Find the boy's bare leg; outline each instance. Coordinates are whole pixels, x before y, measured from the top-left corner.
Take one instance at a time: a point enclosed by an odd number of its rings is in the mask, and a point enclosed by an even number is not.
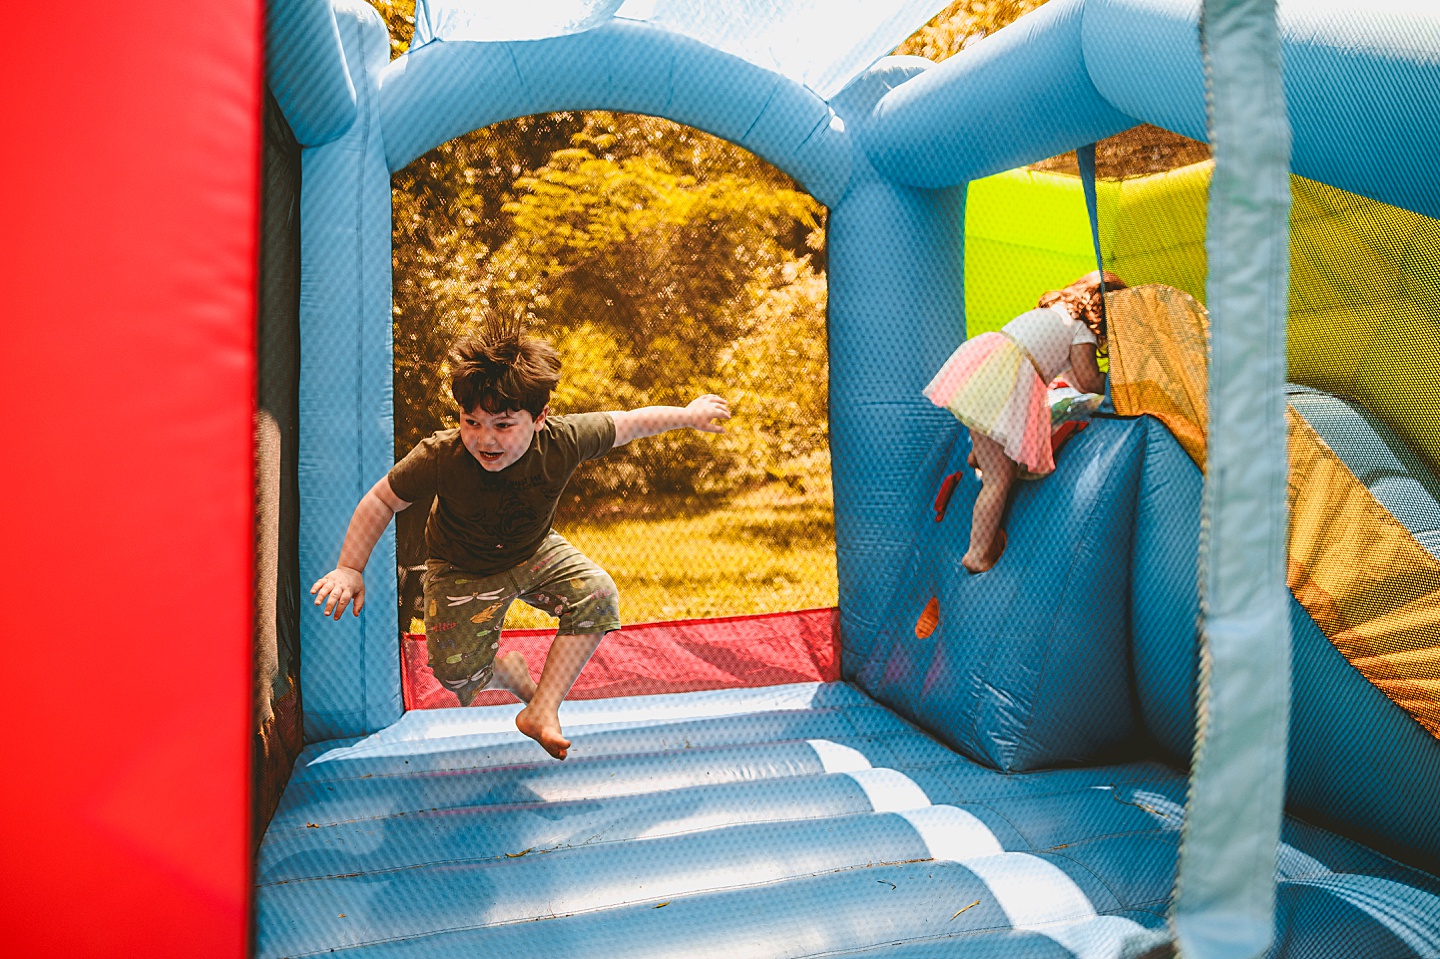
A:
[[[977,497],[972,516],[972,529],[969,549],[962,559],[962,565],[972,573],[983,572],[993,567],[1004,550],[1005,542],[1001,525],[1010,490],[1016,476],[1017,466],[1004,452],[1002,447],[987,436],[972,430],[972,442],[982,476],[982,488]]]
[[[523,702],[529,703],[538,687],[529,674],[528,664],[523,654],[517,651],[511,651],[498,658],[495,662],[489,687],[505,689],[513,694]]]
[[[558,635],[552,644],[538,685],[527,707],[518,714],[515,721],[518,729],[527,736],[535,740],[553,756],[562,761],[566,756],[571,742],[563,736],[558,716],[558,708],[606,633]]]

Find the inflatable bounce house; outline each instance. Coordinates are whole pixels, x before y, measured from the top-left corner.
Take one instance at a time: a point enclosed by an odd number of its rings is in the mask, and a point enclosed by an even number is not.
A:
[[[418,0],[410,49],[394,59],[384,20],[364,0],[271,0],[264,33],[266,107],[257,93],[259,11],[164,25],[190,52],[146,66],[103,57],[107,69],[143,71],[160,100],[112,112],[90,91],[84,121],[117,144],[154,133],[168,161],[126,148],[98,176],[132,175],[155,187],[149,206],[97,206],[116,238],[132,217],[155,225],[152,248],[106,239],[123,271],[94,261],[96,299],[60,291],[88,340],[57,387],[57,333],[35,293],[11,410],[43,422],[34,395],[78,399],[79,439],[122,466],[79,485],[14,461],[12,491],[70,515],[84,495],[112,518],[61,520],[65,535],[103,540],[69,549],[116,570],[94,596],[35,556],[45,612],[101,607],[115,628],[75,661],[46,656],[88,707],[26,705],[53,720],[16,747],[59,798],[26,822],[79,829],[16,828],[7,870],[45,894],[8,926],[95,954],[304,956],[867,957],[1438,959],[1440,941],[1440,10],[1420,0],[1052,0],[940,63],[885,55],[945,5],[941,0],[591,0],[509,5],[473,0]],[[393,463],[391,175],[445,141],[511,118],[579,109],[663,116],[733,142],[775,165],[827,207],[828,336],[838,611],[820,630],[835,652],[812,680],[570,700],[560,712],[574,747],[557,763],[514,729],[516,703],[418,709],[403,660],[392,537],[371,560],[367,614],[333,623],[294,593],[332,566],[357,499]],[[1098,261],[1130,283],[1105,297],[1110,339],[1106,400],[1056,452],[1056,472],[1013,493],[1002,560],[976,576],[962,568],[978,483],[967,430],[920,392],[965,337],[995,329]],[[1097,176],[1095,144],[1145,123],[1209,144],[1214,159],[1141,177]],[[263,678],[252,865],[246,867],[240,724],[251,618],[244,565],[253,550]],[[133,693],[166,700],[139,744],[94,709]],[[14,208],[42,223],[52,201],[78,216],[84,199],[31,197],[21,184]],[[258,495],[250,500],[251,377],[258,368]],[[246,261],[258,251],[259,331],[251,341]],[[154,267],[149,299],[126,298],[131,272]],[[58,461],[77,436],[24,447]],[[40,740],[87,766],[62,768],[34,748]],[[1035,167],[1075,150],[1079,175]],[[144,360],[118,364],[138,336],[154,342]],[[113,408],[137,425],[121,438],[104,425]],[[176,667],[156,694],[157,644]],[[264,132],[260,190],[245,171]],[[53,538],[54,519],[15,519]]]

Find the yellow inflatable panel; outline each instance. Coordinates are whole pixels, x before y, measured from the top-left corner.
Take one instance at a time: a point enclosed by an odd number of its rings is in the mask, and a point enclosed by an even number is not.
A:
[[[1301,177],[1292,177],[1291,247],[1288,356],[1290,380],[1354,400],[1386,422],[1440,473],[1440,221]],[[996,328],[1035,303],[1037,296],[1093,268],[1093,254],[1080,179],[1062,174],[1017,169],[971,183],[967,213],[966,287],[968,336]],[[1160,284],[1181,289],[1203,305],[1207,264],[1204,246],[1208,193],[1213,164],[1209,161],[1162,173],[1097,183],[1102,247],[1107,265],[1133,286]]]

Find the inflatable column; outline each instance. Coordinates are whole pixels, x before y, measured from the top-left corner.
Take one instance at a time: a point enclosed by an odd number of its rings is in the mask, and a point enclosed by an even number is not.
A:
[[[334,7],[344,58],[356,95],[356,118],[340,138],[302,151],[301,262],[299,424],[301,443],[299,465],[300,514],[299,555],[303,589],[334,566],[353,510],[363,493],[393,465],[391,266],[391,195],[379,120],[378,80],[388,61],[389,35],[378,13],[362,0],[338,0]],[[393,527],[379,542],[366,569],[366,611],[360,616],[329,622],[316,606],[302,604],[301,671],[305,739],[311,741],[366,734],[395,721],[401,715]]]
[[[887,59],[845,88],[830,104],[849,128],[857,148],[848,191],[830,210],[828,241],[829,289],[830,414],[844,678],[852,679],[868,654],[921,523],[934,520],[931,506],[940,471],[961,431],[952,415],[929,404],[920,391],[964,338],[963,253],[966,184],[933,191],[902,186],[878,174],[864,154],[865,129],[872,107],[887,91],[921,72],[929,62],[909,57]]]

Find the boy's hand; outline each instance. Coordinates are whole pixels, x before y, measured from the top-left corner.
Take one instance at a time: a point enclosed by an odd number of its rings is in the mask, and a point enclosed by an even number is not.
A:
[[[731,416],[726,400],[716,394],[705,394],[693,400],[685,408],[691,419],[690,426],[697,430],[714,433],[722,433],[726,431],[719,421],[728,420]]]
[[[324,615],[340,619],[347,605],[353,601],[352,614],[358,616],[364,604],[365,587],[362,573],[356,569],[340,566],[323,577],[312,586],[310,593],[316,596],[315,605],[319,605],[324,602]]]

